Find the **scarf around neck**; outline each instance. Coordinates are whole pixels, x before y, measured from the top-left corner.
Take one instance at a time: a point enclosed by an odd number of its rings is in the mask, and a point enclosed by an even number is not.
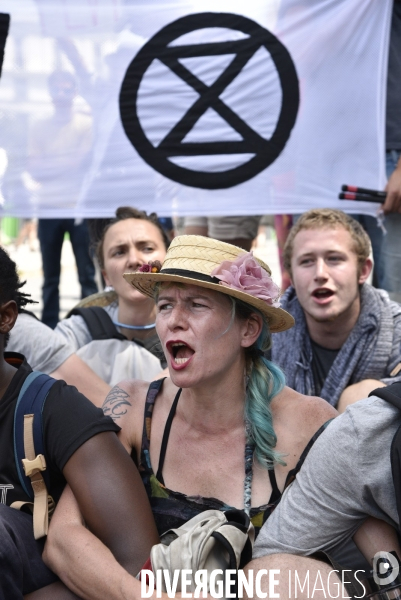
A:
[[[401,318],[401,306],[390,300],[386,291],[376,289],[365,283],[361,289],[361,310],[356,324],[340,350],[328,374],[320,395],[332,405],[336,405],[345,387],[365,379],[381,379],[389,377],[389,373],[394,366],[391,356],[394,344],[398,343],[398,362],[400,358],[399,354],[400,340],[394,340],[395,329],[394,322],[396,317]],[[295,319],[295,327],[284,332],[273,334],[272,360],[284,370],[287,385],[300,393],[308,395],[316,395],[312,371],[312,348],[303,310],[297,298],[294,287],[290,287],[281,298],[281,307],[289,312]]]

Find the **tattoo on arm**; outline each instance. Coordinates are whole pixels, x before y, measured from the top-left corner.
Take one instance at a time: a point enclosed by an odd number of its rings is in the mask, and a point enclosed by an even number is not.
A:
[[[122,389],[116,385],[111,390],[107,396],[102,406],[104,414],[111,417],[115,421],[116,421],[127,413],[129,406],[132,406],[128,399],[130,395]]]

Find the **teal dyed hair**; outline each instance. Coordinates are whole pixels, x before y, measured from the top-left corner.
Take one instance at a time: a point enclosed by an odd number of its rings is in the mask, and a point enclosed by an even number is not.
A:
[[[248,425],[248,436],[255,446],[255,456],[262,465],[270,469],[276,464],[286,465],[281,455],[274,450],[277,442],[277,437],[274,431],[270,406],[273,399],[283,388],[285,384],[285,377],[280,368],[259,354],[270,349],[271,345],[271,336],[265,317],[254,307],[237,299],[232,298],[233,305],[236,315],[240,318],[248,318],[253,313],[259,314],[263,320],[263,328],[257,340],[251,347],[246,349],[247,369],[247,379],[245,410],[245,419]]]

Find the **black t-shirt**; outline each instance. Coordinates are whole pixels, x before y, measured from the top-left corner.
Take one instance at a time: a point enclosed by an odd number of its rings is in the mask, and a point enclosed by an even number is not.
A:
[[[312,340],[311,339],[312,355],[312,370],[315,386],[316,394],[319,395],[332,365],[339,352],[340,349],[333,350],[322,347]]]
[[[50,390],[43,409],[43,422],[45,453],[50,482],[49,492],[57,503],[66,482],[61,471],[74,452],[84,443],[96,434],[108,431],[118,432],[120,428],[108,417],[104,415],[102,410],[96,407],[74,387],[68,385],[63,381],[57,381]],[[13,502],[18,500],[22,501],[29,500],[20,483],[15,462],[13,439],[14,412],[19,393],[25,379],[32,370],[22,355],[7,352],[3,355],[7,361],[18,369],[11,381],[4,395],[0,400],[0,502],[9,505]]]

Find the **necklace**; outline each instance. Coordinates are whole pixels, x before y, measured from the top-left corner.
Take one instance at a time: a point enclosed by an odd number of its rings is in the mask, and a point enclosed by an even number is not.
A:
[[[142,325],[132,325],[124,324],[113,320],[113,324],[116,326],[132,330],[147,330],[151,329],[155,327],[155,323],[141,326]]]
[[[246,438],[245,453],[245,468],[244,491],[244,511],[249,517],[251,508],[251,494],[252,490],[253,468],[254,451],[255,449],[254,444],[251,440],[250,435],[250,425],[247,420],[245,423]]]

